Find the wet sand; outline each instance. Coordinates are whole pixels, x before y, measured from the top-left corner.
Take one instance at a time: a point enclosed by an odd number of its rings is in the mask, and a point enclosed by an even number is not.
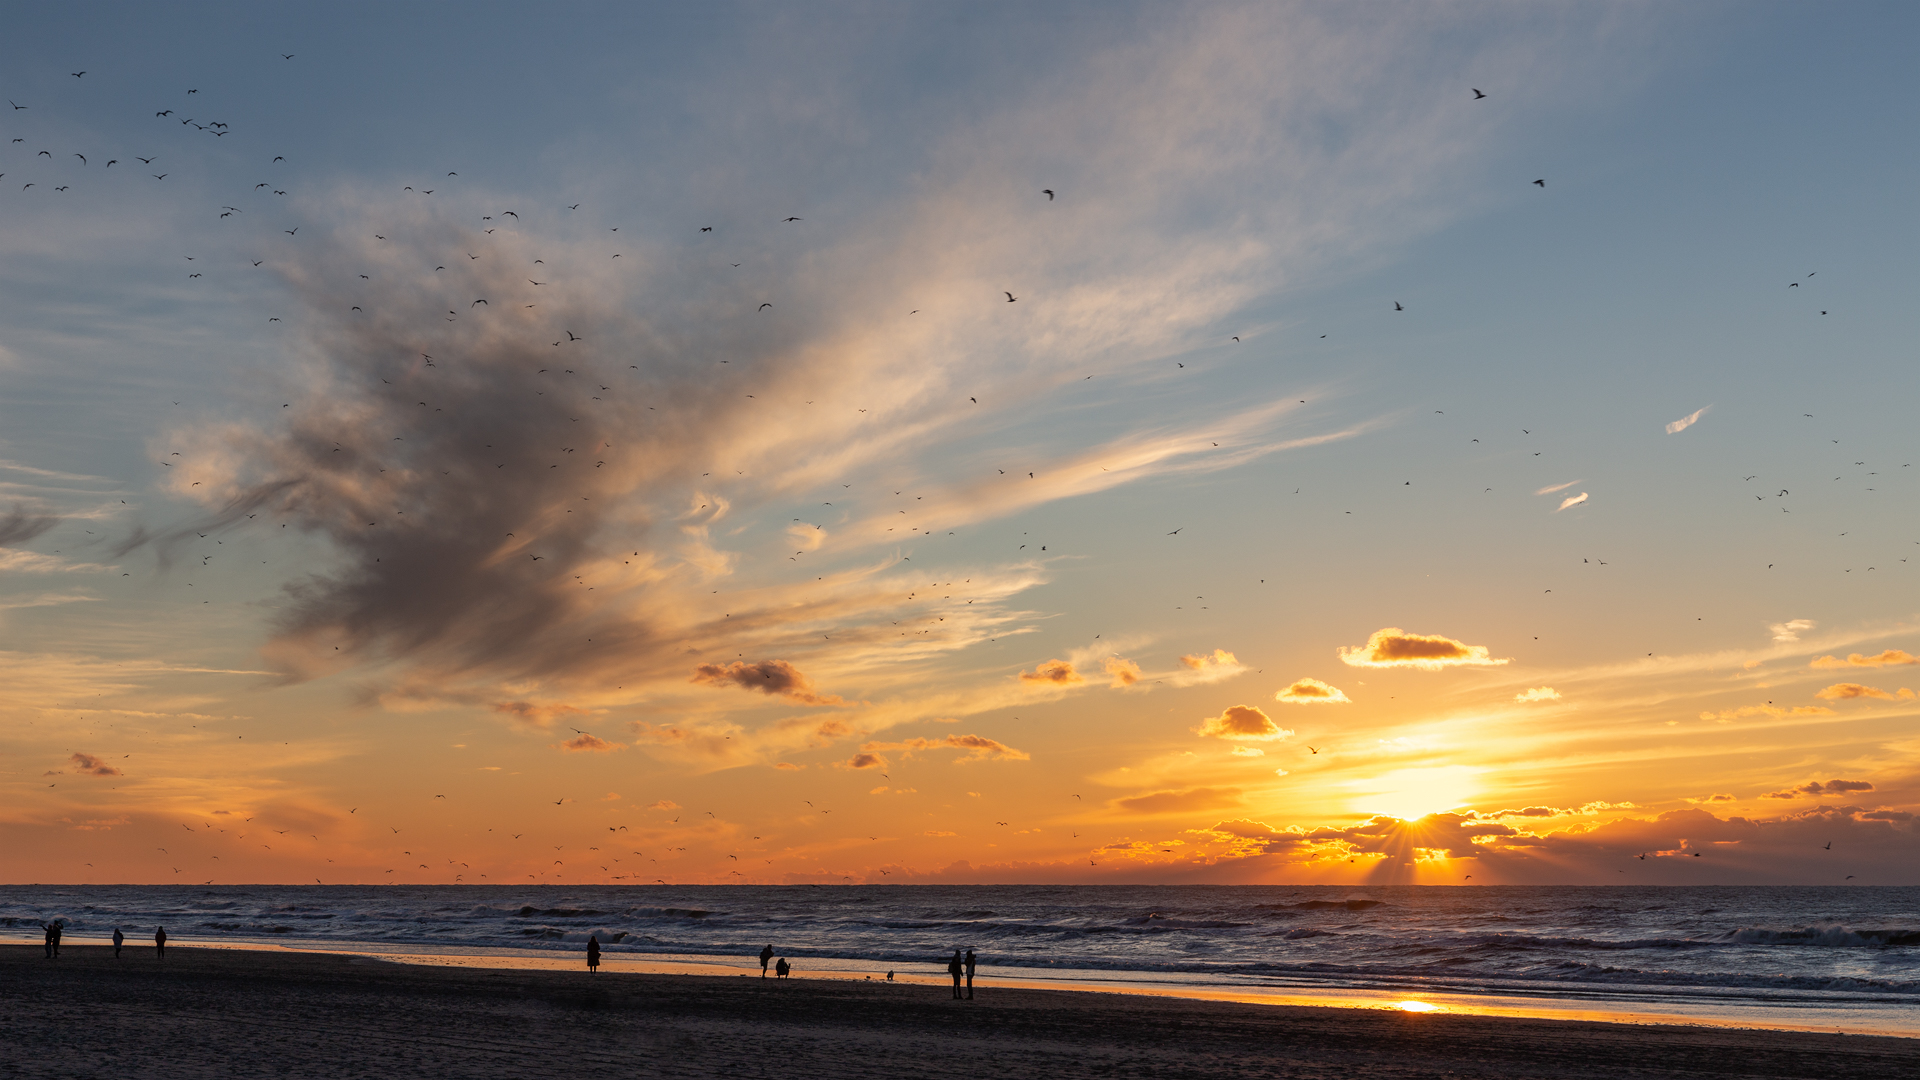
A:
[[[1920,1077],[1920,1040],[1815,1033],[1592,1023],[1215,1002],[1131,995],[996,988],[984,979],[973,1002],[954,1002],[945,987],[854,981],[424,967],[325,954],[172,947],[162,962],[147,943],[114,960],[108,947],[67,945],[58,961],[47,961],[39,946],[0,946],[0,1077],[775,1077],[821,1080],[875,1077],[1065,1078],[1076,1077],[1490,1077]]]

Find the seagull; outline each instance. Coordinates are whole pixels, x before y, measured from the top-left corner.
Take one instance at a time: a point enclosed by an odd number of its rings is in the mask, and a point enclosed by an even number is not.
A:
[[[1309,750],[1316,756],[1318,752],[1317,748],[1309,746]]]
[[[1543,188],[1544,188],[1546,183],[1544,179],[1537,179],[1532,183],[1534,184]]]
[[[764,303],[757,309],[763,311],[774,306],[770,303]]]
[[[1054,201],[1055,197],[1055,192],[1051,189],[1043,189],[1043,193],[1048,196],[1049,201]]]
[[[1005,292],[1009,303],[1017,301],[1018,298],[1014,296],[1011,292]]]
[[[789,217],[785,219],[784,218],[784,222],[789,223],[801,221],[802,219],[798,217]]]
[[[1485,98],[1488,96],[1476,88],[1471,88],[1476,100]]]
[[[1397,311],[1403,311],[1404,309],[1400,303],[1396,301],[1393,308]]]

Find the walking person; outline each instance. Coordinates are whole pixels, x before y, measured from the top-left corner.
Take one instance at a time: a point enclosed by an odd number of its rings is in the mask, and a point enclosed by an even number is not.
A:
[[[167,935],[163,926],[157,928],[155,934],[156,954],[157,958],[164,959],[164,948],[166,943]]]
[[[948,965],[948,971],[952,979],[952,998],[958,1000],[962,998],[962,981],[964,966],[961,951],[956,949]]]
[[[966,998],[971,1001],[974,996],[973,985],[977,961],[974,951],[970,949],[966,952],[964,959],[964,967],[966,986]]]
[[[586,949],[587,964],[591,973],[596,972],[600,963],[601,947],[597,939],[597,935],[590,935]]]
[[[114,956],[116,959],[120,958],[122,948],[124,941],[124,936],[121,930],[116,926],[113,932],[112,937]]]
[[[774,951],[768,943],[759,954],[760,965],[762,969],[762,975],[763,979],[767,976],[768,966],[774,955]]]

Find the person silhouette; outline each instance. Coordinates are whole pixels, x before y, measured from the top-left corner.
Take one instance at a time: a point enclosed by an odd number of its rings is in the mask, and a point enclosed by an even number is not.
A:
[[[586,948],[587,964],[591,973],[596,972],[600,962],[601,948],[596,935],[590,935]]]
[[[767,944],[760,953],[759,956],[763,979],[767,976],[768,966],[773,957],[774,952],[770,944]]]
[[[961,951],[956,949],[947,967],[952,980],[952,998],[958,1000],[962,998],[962,980],[964,968]]]
[[[792,968],[785,957],[781,957],[775,966],[776,977],[784,979],[788,977]]]
[[[59,920],[55,920],[49,927],[49,931],[51,943],[51,956],[57,960],[60,954],[62,931],[62,926]]]
[[[156,954],[157,958],[164,958],[164,949],[167,938],[166,932],[163,926],[157,928],[155,934]]]
[[[112,937],[114,956],[117,960],[120,956],[124,940],[124,936],[119,928],[116,926],[113,931]]]
[[[45,937],[44,942],[45,958],[50,960],[54,958],[54,949],[55,931],[54,924],[50,922],[43,925]]]
[[[966,952],[964,959],[964,968],[966,984],[966,998],[971,1001],[974,997],[973,986],[977,960],[974,951],[970,949]]]

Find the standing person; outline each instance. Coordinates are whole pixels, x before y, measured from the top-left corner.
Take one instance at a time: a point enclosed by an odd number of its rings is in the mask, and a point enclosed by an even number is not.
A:
[[[596,972],[600,962],[601,948],[596,935],[590,935],[586,948],[587,964],[591,973]]]
[[[43,926],[45,935],[44,943],[45,957],[50,960],[54,958],[54,948],[55,932],[53,923],[49,922]]]
[[[119,928],[115,926],[112,937],[114,956],[117,960],[120,956],[124,940],[124,936]]]
[[[156,950],[156,954],[157,958],[164,958],[164,949],[167,938],[166,932],[163,926],[157,928],[155,936]]]
[[[767,976],[768,966],[774,955],[774,951],[769,943],[764,947],[759,956],[763,979]]]
[[[952,999],[959,1000],[962,996],[962,980],[964,968],[961,951],[956,949],[948,965],[948,970],[952,980]]]
[[[49,930],[51,942],[51,953],[53,958],[59,958],[62,933],[62,927],[59,920],[55,920],[50,926]]]
[[[791,970],[791,966],[785,957],[780,958],[775,966],[775,970],[777,978],[783,979],[788,977]]]
[[[973,986],[977,960],[974,951],[970,949],[966,952],[964,959],[964,968],[966,984],[966,998],[971,1001],[974,997]]]

